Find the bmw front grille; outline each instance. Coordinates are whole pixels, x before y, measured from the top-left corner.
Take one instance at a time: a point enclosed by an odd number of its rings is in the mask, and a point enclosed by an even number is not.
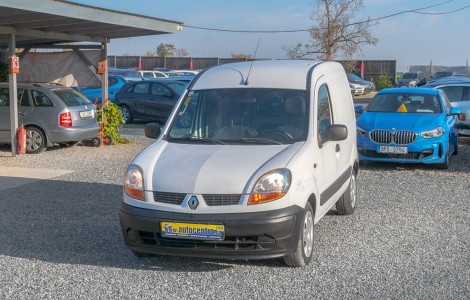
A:
[[[391,143],[403,145],[405,144],[409,144],[415,141],[417,137],[416,133],[412,131],[400,130],[402,131],[379,130],[375,130],[370,132],[370,139],[375,142],[379,144],[389,144]]]

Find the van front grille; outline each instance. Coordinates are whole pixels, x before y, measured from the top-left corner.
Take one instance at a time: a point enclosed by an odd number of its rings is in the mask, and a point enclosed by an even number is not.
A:
[[[241,196],[240,194],[204,194],[203,196],[205,203],[209,206],[217,206],[236,205],[239,203]],[[171,204],[176,205],[181,205],[183,201],[187,194],[181,193],[174,193],[160,192],[154,191],[153,194],[155,203],[156,202]]]
[[[239,203],[241,195],[239,194],[204,194],[203,196],[205,203],[209,206],[219,206],[232,205],[236,205]]]
[[[187,194],[177,193],[155,192],[153,192],[154,200],[156,202],[166,203],[168,204],[181,205],[186,195]]]

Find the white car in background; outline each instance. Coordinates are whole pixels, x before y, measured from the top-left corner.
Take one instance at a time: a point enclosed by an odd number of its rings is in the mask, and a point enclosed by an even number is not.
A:
[[[139,72],[142,76],[142,78],[146,79],[163,78],[169,77],[166,74],[160,71],[154,70],[140,70]]]

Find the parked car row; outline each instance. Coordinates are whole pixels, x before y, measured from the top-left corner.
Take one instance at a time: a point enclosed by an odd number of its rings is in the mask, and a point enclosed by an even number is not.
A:
[[[38,153],[55,144],[66,146],[74,145],[83,140],[92,139],[97,136],[99,129],[95,104],[101,104],[101,88],[91,87],[69,88],[53,84],[18,84],[18,123],[26,128],[26,153]],[[110,100],[120,106],[125,122],[128,123],[135,119],[147,121],[154,121],[165,122],[188,83],[194,76],[184,75],[176,77],[162,79],[133,81],[128,82],[122,75],[108,75],[108,94]],[[10,113],[10,99],[8,83],[0,83],[0,143],[11,144]]]

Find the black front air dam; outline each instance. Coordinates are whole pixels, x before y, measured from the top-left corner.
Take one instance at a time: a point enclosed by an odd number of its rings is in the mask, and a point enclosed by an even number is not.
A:
[[[232,259],[261,259],[279,257],[292,253],[297,247],[299,236],[303,223],[304,210],[296,205],[283,209],[271,211],[248,213],[220,214],[188,214],[168,212],[138,208],[122,202],[120,210],[120,221],[125,243],[131,250],[144,253],[198,257]],[[160,221],[225,224],[225,241],[209,242],[169,238],[162,238],[160,234]]]

